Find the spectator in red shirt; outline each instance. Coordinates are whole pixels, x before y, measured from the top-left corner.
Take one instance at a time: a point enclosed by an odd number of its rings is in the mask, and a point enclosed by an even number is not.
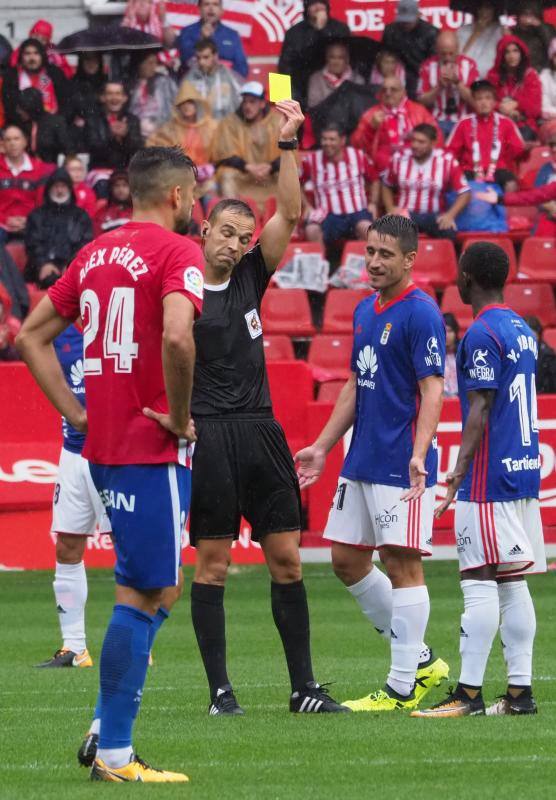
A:
[[[85,211],[92,219],[95,215],[97,208],[97,198],[93,190],[86,184],[85,180],[87,172],[83,161],[76,155],[71,155],[66,157],[63,165],[71,178],[77,206]]]
[[[436,42],[436,55],[426,60],[421,66],[419,74],[418,93],[418,101],[431,110],[445,136],[448,136],[455,124],[468,112],[472,101],[470,87],[473,82],[480,77],[474,60],[464,55],[459,54],[459,46],[456,34],[452,31],[442,31],[438,36]]]
[[[4,242],[11,239],[23,237],[28,215],[41,203],[43,187],[52,168],[37,158],[32,157],[26,152],[27,140],[24,133],[19,127],[12,125],[6,128],[3,135],[4,155],[0,155],[0,241]]]
[[[447,144],[447,149],[454,154],[468,176],[480,181],[496,182],[496,173],[500,170],[514,171],[516,162],[526,153],[526,147],[518,128],[512,120],[495,111],[496,101],[496,88],[486,80],[480,80],[471,85],[471,89],[475,112],[462,119],[453,130]]]
[[[156,0],[128,0],[123,20],[122,25],[148,33],[162,40],[165,15],[165,4]]]
[[[47,53],[48,63],[61,69],[67,78],[71,78],[73,74],[73,70],[66,58],[57,52],[54,43],[52,42],[53,32],[53,28],[52,24],[45,20],[41,19],[34,23],[30,29],[28,34],[29,38],[38,40],[44,47]],[[15,49],[11,55],[10,66],[17,66],[20,47]]]
[[[116,228],[126,223],[131,219],[132,213],[132,204],[128,174],[126,170],[115,170],[110,177],[108,185],[108,198],[106,204],[97,211],[93,220],[94,226],[94,235],[98,236]]]
[[[498,43],[495,64],[486,77],[495,86],[499,112],[512,119],[518,126],[525,141],[533,141],[537,139],[538,133],[537,121],[542,115],[542,87],[539,76],[531,66],[528,47],[521,39],[512,35],[505,35]]]
[[[2,88],[3,101],[6,118],[9,122],[17,122],[16,116],[16,109],[20,92],[28,87],[37,88],[41,92],[45,111],[52,113],[65,113],[67,103],[69,95],[69,82],[61,69],[49,63],[44,45],[36,39],[27,39],[21,44],[18,56],[17,65],[6,70]]]
[[[324,242],[328,245],[338,239],[365,239],[370,222],[376,217],[376,204],[378,200],[379,186],[378,175],[372,163],[362,150],[346,146],[346,137],[340,126],[335,123],[328,123],[321,133],[321,150],[307,152],[302,163],[302,184],[312,181],[315,201],[313,207],[306,203],[306,237],[308,241]]]
[[[443,137],[436,121],[429,111],[421,104],[408,99],[404,86],[398,77],[392,76],[385,78],[380,95],[380,105],[372,107],[365,112],[351,138],[351,144],[369,154],[379,171],[383,171],[389,164],[394,153],[404,148],[411,131],[417,125],[425,122],[437,128],[439,146],[443,145]]]
[[[518,191],[511,191],[501,195],[489,189],[478,195],[479,199],[494,204],[503,204],[507,206],[526,205],[532,205],[539,206],[541,213],[534,235],[541,237],[556,238],[556,182],[552,182],[536,188]]]
[[[471,199],[470,188],[459,164],[452,154],[436,147],[436,128],[427,124],[420,124],[412,130],[410,148],[394,155],[390,167],[383,174],[383,202],[387,213],[408,216],[417,224],[419,231],[434,238],[455,238],[457,228],[455,219]],[[450,207],[446,208],[446,194],[449,190],[458,196]]]

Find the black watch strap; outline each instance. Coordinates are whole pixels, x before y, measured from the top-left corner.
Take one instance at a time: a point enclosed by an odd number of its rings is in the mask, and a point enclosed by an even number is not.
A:
[[[298,145],[299,143],[297,137],[289,140],[278,141],[278,148],[282,150],[293,150],[298,149]]]

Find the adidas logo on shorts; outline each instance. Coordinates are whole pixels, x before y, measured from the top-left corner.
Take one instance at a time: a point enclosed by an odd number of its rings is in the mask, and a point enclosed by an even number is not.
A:
[[[519,555],[523,555],[523,550],[516,544],[509,552],[508,556]]]

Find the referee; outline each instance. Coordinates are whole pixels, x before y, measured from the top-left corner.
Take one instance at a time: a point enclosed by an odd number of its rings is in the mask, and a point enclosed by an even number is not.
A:
[[[296,472],[281,426],[274,420],[265,365],[260,309],[263,295],[282,257],[301,212],[301,196],[296,155],[298,130],[304,119],[297,101],[278,102],[275,108],[283,114],[279,143],[281,151],[276,212],[264,227],[255,246],[248,250],[255,228],[255,218],[247,204],[228,198],[219,202],[201,228],[206,262],[204,312],[195,325],[196,360],[192,408],[197,434],[193,466],[190,538],[197,551],[195,576],[191,589],[192,620],[210,688],[209,715],[242,714],[228,676],[226,658],[224,591],[233,540],[238,538],[242,515],[252,525],[252,540],[260,542],[271,577],[271,600],[273,617],[283,643],[292,689],[289,710],[293,712],[338,712],[347,710],[332,699],[314,679],[311,662],[308,606],[300,562],[300,494]]]

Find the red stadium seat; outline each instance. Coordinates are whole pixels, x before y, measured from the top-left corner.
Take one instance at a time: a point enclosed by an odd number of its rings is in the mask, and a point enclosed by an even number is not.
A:
[[[325,258],[325,254],[323,246],[316,242],[301,242],[297,243],[290,243],[286,248],[286,250],[282,259],[278,266],[278,270],[294,258],[295,255],[299,253],[318,253],[323,258]]]
[[[345,381],[334,380],[336,381],[330,381],[320,384],[318,395],[318,402],[335,403],[345,383]]]
[[[261,312],[264,331],[268,334],[283,334],[295,337],[309,337],[314,334],[314,330],[308,298],[306,292],[300,289],[271,289],[267,290],[263,298]]]
[[[29,311],[30,312],[36,307],[43,297],[45,297],[47,293],[46,291],[38,289],[34,284],[26,283],[28,289],[30,302]]]
[[[516,283],[506,286],[504,295],[506,304],[521,316],[536,316],[544,327],[556,324],[556,305],[551,285],[547,283]]]
[[[456,278],[457,264],[455,250],[453,242],[447,239],[424,239],[420,241],[413,271],[413,277],[416,282],[423,280],[428,281],[436,288],[443,288],[454,282]]]
[[[518,276],[520,279],[531,280],[537,282],[549,282],[556,285],[556,239],[537,237],[532,237],[525,240],[522,247],[519,264],[519,272]]]
[[[542,338],[545,343],[553,349],[556,350],[556,328],[545,328],[542,334]]]
[[[263,341],[265,357],[267,361],[280,360],[295,360],[294,348],[291,339],[285,335],[273,335],[269,336],[265,336]]]
[[[287,438],[289,448],[293,454],[307,443],[307,413],[308,405],[314,398],[314,384],[311,369],[307,363],[301,360],[292,361],[271,361],[267,367],[273,407],[276,417],[283,427]]]
[[[364,257],[366,250],[366,241],[362,240],[351,240],[346,242],[343,248],[341,260],[341,266],[345,266],[348,256],[352,254]]]
[[[465,239],[462,250],[463,253],[473,243],[484,241],[490,241],[503,249],[507,254],[510,262],[509,275],[508,281],[514,281],[517,276],[517,261],[513,242],[508,237],[498,237],[494,238],[487,235],[483,236],[469,237]]]
[[[520,190],[527,190],[533,188],[534,184],[539,168],[535,168],[529,170],[523,174],[520,178],[519,184]]]
[[[359,302],[370,295],[372,290],[330,289],[327,294],[324,312],[324,317],[322,331],[324,333],[338,333],[351,334],[353,327],[353,311]]]
[[[453,285],[447,287],[443,295],[440,307],[443,314],[449,312],[454,315],[460,327],[461,331],[467,330],[473,321],[473,317],[472,310],[470,305],[465,305],[461,300],[457,286]]]
[[[27,253],[23,242],[11,241],[6,244],[6,250],[12,258],[18,269],[22,273],[24,272],[27,262]]]
[[[331,335],[323,334],[317,336],[312,340],[308,356],[308,363],[317,369],[313,373],[316,380],[320,382],[339,379],[347,379],[349,372],[352,347],[352,335]]]
[[[533,170],[537,171],[543,164],[551,160],[551,151],[549,147],[545,145],[539,145],[541,146],[536,146],[531,149],[528,159],[520,162],[518,173],[519,178],[523,177],[528,172]]]

